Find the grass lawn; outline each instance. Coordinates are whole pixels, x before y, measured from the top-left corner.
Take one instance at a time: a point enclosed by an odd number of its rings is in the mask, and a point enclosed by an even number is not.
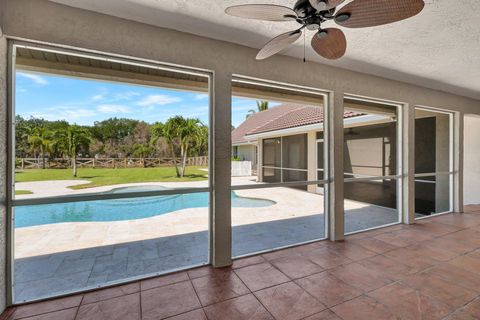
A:
[[[15,195],[22,195],[33,194],[33,192],[26,190],[15,190]]]
[[[192,167],[186,167],[186,174],[184,178],[177,178],[174,167],[142,168],[111,169],[101,168],[79,168],[77,174],[76,178],[72,176],[72,169],[39,169],[17,170],[15,176],[16,182],[25,182],[55,180],[88,180],[90,183],[72,186],[71,189],[79,189],[118,184],[145,182],[168,182],[193,181],[206,180],[208,172],[204,171],[204,167]]]

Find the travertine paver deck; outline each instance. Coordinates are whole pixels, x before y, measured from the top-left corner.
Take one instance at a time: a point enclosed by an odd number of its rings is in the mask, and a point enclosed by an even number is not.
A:
[[[469,206],[466,214],[450,214],[420,221],[415,226],[398,225],[350,236],[342,244],[323,241],[271,253],[236,260],[231,268],[215,269],[208,266],[101,290],[9,309],[4,315],[6,319],[78,320],[89,319],[267,319],[349,320],[376,319],[480,319],[480,210],[480,206]]]

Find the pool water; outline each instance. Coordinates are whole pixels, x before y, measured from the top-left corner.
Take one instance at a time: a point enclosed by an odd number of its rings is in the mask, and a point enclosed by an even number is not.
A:
[[[15,227],[17,228],[48,224],[66,222],[114,221],[141,219],[151,217],[189,208],[207,208],[209,201],[209,192],[197,193],[170,195],[124,199],[105,200],[30,206],[24,206],[15,208]],[[263,199],[241,197],[232,192],[231,199],[233,207],[247,208],[264,207],[275,205],[274,201]],[[130,187],[114,189],[105,193],[117,193],[147,191],[165,190],[163,187],[149,186],[138,186],[136,187]]]

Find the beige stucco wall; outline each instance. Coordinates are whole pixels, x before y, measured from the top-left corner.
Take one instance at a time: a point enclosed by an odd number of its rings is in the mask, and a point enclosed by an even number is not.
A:
[[[466,115],[464,123],[464,197],[464,204],[480,204],[480,116]]]
[[[207,69],[214,71],[218,82],[214,84],[215,122],[215,160],[217,164],[215,170],[214,183],[216,190],[214,203],[218,216],[212,223],[212,228],[216,230],[212,246],[226,253],[231,241],[230,235],[225,228],[230,222],[230,200],[228,187],[230,183],[230,112],[231,90],[229,83],[231,73],[330,90],[337,95],[330,100],[336,107],[330,109],[331,117],[337,123],[342,122],[343,108],[342,93],[348,93],[385,99],[414,104],[444,108],[470,113],[480,114],[480,102],[476,100],[386,79],[310,62],[304,63],[301,60],[279,55],[264,61],[256,61],[255,56],[258,50],[242,46],[152,26],[69,7],[42,0],[0,0],[0,5],[4,6],[0,23],[5,34],[9,36],[110,53]],[[342,180],[342,154],[341,143],[343,136],[341,128],[332,128],[332,140],[336,141],[336,152],[331,154],[332,170],[331,174],[336,184]],[[340,183],[337,188],[332,188],[331,206],[335,212],[342,212],[342,201],[336,201],[335,195],[342,194],[342,187]],[[0,90],[0,129],[5,127],[5,89],[3,81]],[[4,39],[0,39],[0,79],[4,79],[6,48]],[[5,190],[5,161],[0,160],[0,190],[0,195],[4,200]],[[5,265],[4,259],[6,247],[4,239],[5,232],[1,232],[0,245],[0,262],[3,269]],[[342,222],[338,219],[331,219],[331,230],[335,234],[338,229],[343,236]],[[3,271],[0,278],[0,309],[4,304],[5,288]],[[0,134],[0,155],[3,156],[6,142],[3,128]],[[230,256],[214,257],[222,265],[228,264]],[[4,228],[5,216],[3,207],[0,206],[0,227]]]

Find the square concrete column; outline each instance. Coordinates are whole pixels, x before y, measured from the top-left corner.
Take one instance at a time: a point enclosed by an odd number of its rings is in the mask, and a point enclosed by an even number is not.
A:
[[[454,183],[453,190],[454,212],[464,212],[464,195],[463,191],[464,167],[464,112],[458,112],[454,114],[454,119],[453,121],[454,125],[453,148],[454,155],[453,164],[454,177],[453,182]]]
[[[211,240],[211,262],[214,267],[222,267],[231,265],[232,261],[232,237],[231,214],[231,74],[221,70],[217,70],[214,75],[211,85],[213,111],[211,124],[213,136],[210,153],[212,161],[210,170],[210,179],[212,179],[213,191],[211,206],[212,218],[210,222]]]
[[[317,152],[316,131],[309,131],[307,134],[307,180],[310,181],[318,180],[317,177],[317,160],[316,156]],[[308,185],[307,190],[311,193],[317,193],[317,185]]]
[[[400,201],[399,210],[401,210],[402,214],[403,223],[408,224],[413,224],[415,221],[415,104],[405,104],[402,109],[402,130],[401,143],[399,146],[403,151],[399,175],[401,175],[402,195],[404,197],[399,197]]]
[[[7,261],[7,221],[7,208],[6,204],[8,200],[7,195],[7,142],[8,136],[7,121],[8,111],[7,113],[8,97],[7,93],[8,65],[7,59],[8,51],[7,41],[0,27],[0,271],[0,314],[5,309],[7,302],[7,283],[6,279]]]
[[[328,184],[328,204],[329,224],[330,228],[329,235],[330,240],[335,241],[339,241],[344,239],[344,163],[343,155],[344,151],[344,131],[343,127],[344,111],[344,96],[342,92],[336,92],[329,95],[329,103],[327,109],[327,115],[328,137],[325,141],[328,147],[329,159],[328,167],[330,180]]]

